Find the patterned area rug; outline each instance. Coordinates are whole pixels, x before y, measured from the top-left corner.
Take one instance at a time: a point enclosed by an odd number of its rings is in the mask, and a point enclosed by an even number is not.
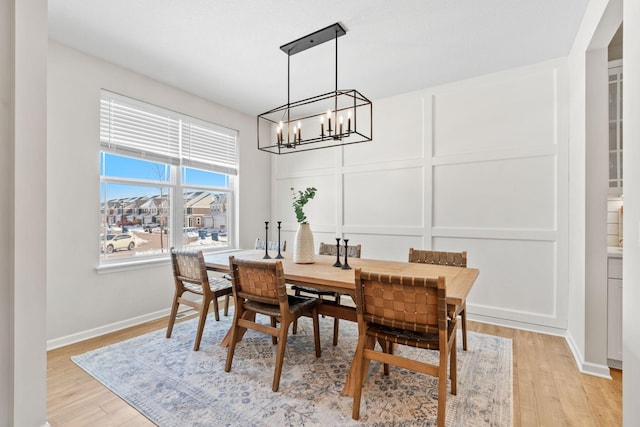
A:
[[[298,334],[289,337],[279,391],[274,393],[271,389],[276,347],[268,336],[249,331],[236,349],[231,372],[224,372],[227,349],[218,346],[231,324],[231,315],[216,322],[212,315],[208,318],[199,352],[192,351],[197,319],[193,319],[177,324],[170,339],[166,339],[164,329],[73,357],[75,363],[159,426],[333,426],[337,425],[396,426],[435,426],[437,402],[437,378],[392,367],[389,377],[382,376],[382,366],[373,361],[363,392],[360,421],[351,420],[352,398],[341,394],[357,341],[357,324],[345,321],[341,322],[338,347],[331,346],[333,319],[321,319],[322,357],[317,359],[314,353],[312,323],[307,317],[300,320]],[[511,340],[493,336],[469,332],[469,350],[464,352],[458,339],[458,394],[454,397],[447,386],[447,426],[510,426],[512,422],[512,377]],[[424,358],[436,360],[437,354],[419,349]],[[397,354],[408,354],[417,350],[399,346]]]

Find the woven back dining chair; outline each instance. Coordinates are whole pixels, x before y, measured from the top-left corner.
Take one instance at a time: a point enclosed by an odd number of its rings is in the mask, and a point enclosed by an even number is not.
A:
[[[314,298],[297,297],[287,294],[282,261],[265,262],[237,259],[231,255],[229,259],[233,285],[233,294],[235,307],[230,339],[225,367],[226,372],[230,371],[237,342],[242,329],[250,329],[270,335],[277,339],[277,353],[272,388],[273,392],[278,391],[287,341],[289,327],[293,320],[304,314],[313,318],[314,340],[316,357],[320,357],[321,353],[318,316],[318,300]],[[271,317],[271,326],[256,322],[255,314],[262,314]]]
[[[277,251],[278,249],[278,245],[280,242],[280,248],[281,252],[285,252],[286,250],[286,240],[281,242],[275,241],[270,241],[266,242],[267,248],[267,250],[272,251]],[[255,242],[255,249],[258,250],[265,250],[265,240],[264,240],[257,238]]]
[[[429,251],[410,248],[409,251],[409,262],[456,266],[459,267],[467,267],[467,251],[457,252]],[[466,314],[466,301],[458,306],[449,306],[449,311],[456,312],[451,316],[461,316],[462,332],[463,350],[467,351],[467,337]]]
[[[315,296],[323,301],[323,303],[327,303],[339,305],[340,304],[341,294],[337,292],[321,290],[299,285],[293,285],[292,289],[297,297],[302,294],[302,293]],[[319,248],[319,255],[329,255],[336,256],[338,252],[337,246],[334,244],[328,244],[321,242]],[[361,244],[356,245],[351,245],[347,246],[347,256],[350,258],[361,258]],[[336,346],[338,342],[339,328],[339,319],[334,317],[333,346]],[[344,257],[344,246],[340,246],[340,256]],[[297,320],[293,326],[293,334],[297,333]],[[331,298],[326,301],[326,297]]]
[[[175,289],[166,337],[170,339],[180,303],[189,306],[199,311],[199,321],[193,350],[198,352],[209,307],[213,302],[215,319],[219,321],[218,297],[224,296],[224,316],[228,315],[229,300],[232,290],[230,281],[222,277],[218,278],[209,277],[206,268],[202,251],[178,251],[171,247],[171,256]],[[200,300],[194,300],[182,297],[185,293],[189,293],[201,296]]]
[[[431,278],[404,276],[367,272],[357,268],[355,272],[355,289],[357,318],[359,334],[354,360],[355,384],[352,414],[353,419],[359,419],[362,390],[371,360],[398,367],[438,377],[438,399],[437,426],[443,427],[446,419],[447,368],[450,363],[451,392],[455,395],[457,390],[456,359],[456,318],[450,319],[447,314],[445,277]],[[437,364],[429,363],[406,356],[394,355],[392,349],[394,344],[439,351],[439,358]],[[383,349],[377,352],[375,345],[378,341]],[[389,376],[389,370],[385,368],[384,374]]]

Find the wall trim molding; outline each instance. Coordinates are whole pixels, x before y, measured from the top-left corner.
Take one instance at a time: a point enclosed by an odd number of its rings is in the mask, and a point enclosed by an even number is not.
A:
[[[447,165],[505,160],[523,159],[537,157],[552,157],[557,155],[557,146],[552,144],[523,147],[466,153],[441,155],[433,157],[432,162],[434,167]]]
[[[454,227],[444,227],[436,226],[432,228],[432,236],[442,238],[465,238],[480,239],[503,240],[541,241],[553,242],[557,242],[557,231],[552,229],[524,229],[492,228]]]

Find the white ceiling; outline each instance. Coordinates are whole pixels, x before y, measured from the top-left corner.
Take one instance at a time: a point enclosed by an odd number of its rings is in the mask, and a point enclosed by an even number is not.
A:
[[[49,0],[49,30],[51,39],[250,115],[261,113],[287,102],[287,56],[278,47],[338,21],[346,27],[348,33],[338,40],[339,58],[338,85],[340,89],[357,89],[371,100],[568,55],[589,0],[253,0]],[[335,86],[335,42],[329,42],[291,57],[291,102],[333,90]]]

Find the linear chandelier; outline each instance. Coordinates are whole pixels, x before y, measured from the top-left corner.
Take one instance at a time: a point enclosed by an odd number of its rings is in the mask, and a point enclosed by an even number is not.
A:
[[[280,49],[287,54],[287,103],[257,116],[257,129],[258,149],[275,154],[284,154],[359,143],[372,140],[372,102],[355,89],[338,89],[338,38],[346,34],[344,27],[339,22],[281,46]],[[335,39],[335,87],[334,91],[297,101],[290,102],[290,57],[295,54],[328,41]]]

